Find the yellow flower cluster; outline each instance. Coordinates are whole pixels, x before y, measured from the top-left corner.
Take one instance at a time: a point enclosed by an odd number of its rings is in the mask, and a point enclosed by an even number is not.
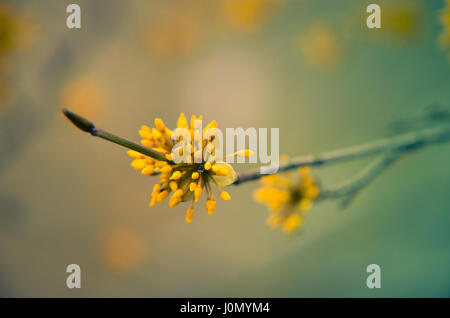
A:
[[[426,25],[425,23],[426,17],[426,7],[417,2],[411,1],[406,1],[402,0],[402,1],[393,2],[389,1],[385,4],[381,4],[382,10],[382,30],[387,32],[394,40],[402,42],[416,39],[422,35]]]
[[[85,75],[73,79],[64,86],[61,93],[61,101],[63,105],[71,105],[72,110],[76,112],[85,114],[86,116],[95,120],[105,110],[106,106],[105,98],[102,92],[100,82],[90,75]]]
[[[112,228],[101,234],[99,241],[100,254],[103,260],[105,268],[115,274],[123,274],[132,271],[144,261],[147,249],[144,242],[142,235],[137,231],[132,228],[122,226],[118,227]]]
[[[446,0],[446,6],[442,11],[440,15],[440,21],[444,27],[444,30],[439,39],[441,46],[445,49],[449,49],[450,47],[450,0]]]
[[[8,79],[11,75],[10,73],[15,69],[11,67],[15,64],[11,59],[14,54],[27,48],[32,42],[35,31],[29,16],[15,9],[12,5],[4,3],[0,3],[0,109],[7,105],[9,102],[10,87]]]
[[[310,169],[305,166],[298,169],[298,172],[300,177],[299,182],[294,182],[287,176],[276,174],[265,176],[261,179],[262,187],[254,192],[254,199],[258,202],[265,204],[270,209],[270,214],[267,220],[268,225],[274,228],[282,228],[286,234],[292,234],[300,225],[302,221],[302,213],[310,209],[314,200],[318,198],[319,194],[319,188],[314,177],[310,173]]]
[[[193,204],[199,200],[203,192],[206,192],[206,210],[211,216],[216,208],[216,202],[212,189],[213,185],[218,189],[223,200],[230,200],[230,195],[221,188],[230,184],[236,180],[236,173],[230,165],[216,160],[214,140],[217,130],[217,122],[213,121],[200,131],[201,117],[192,116],[189,124],[182,112],[177,123],[177,128],[173,131],[167,128],[161,119],[155,119],[155,128],[151,128],[145,125],[141,127],[139,133],[142,138],[142,144],[164,155],[167,161],[154,159],[132,150],[128,151],[129,156],[133,158],[131,166],[145,175],[160,174],[160,182],[154,186],[150,206],[162,201],[170,195],[169,206],[174,207],[184,201],[191,201],[191,205],[186,214],[186,222],[191,223],[194,213]],[[189,153],[181,163],[176,163],[171,160],[174,153],[183,156],[184,150]],[[251,151],[241,150],[234,154],[235,156],[248,157],[252,155]],[[190,132],[190,136],[183,136],[179,131]],[[179,146],[184,139],[186,144]],[[176,134],[175,142],[171,137]]]
[[[280,5],[281,1],[279,0],[222,0],[226,19],[229,24],[235,29],[246,32],[252,32],[258,30],[266,21],[269,15]]]
[[[188,10],[178,12],[175,10],[173,11],[163,12],[160,16],[152,20],[152,24],[148,27],[145,33],[144,40],[150,52],[163,56],[175,56],[190,52],[192,50],[198,45],[202,38],[202,34],[201,25],[194,15]]]
[[[310,65],[320,67],[331,67],[337,65],[341,58],[342,52],[342,47],[331,27],[323,24],[315,24],[311,28],[300,35],[298,44],[302,54]]]
[[[28,16],[16,11],[12,6],[2,3],[0,6],[0,60],[12,52],[21,50],[27,47],[32,42],[32,38],[34,31],[33,27]]]

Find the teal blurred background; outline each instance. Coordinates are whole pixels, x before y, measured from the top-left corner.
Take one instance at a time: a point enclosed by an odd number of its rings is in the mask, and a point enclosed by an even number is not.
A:
[[[215,119],[221,127],[280,127],[280,152],[291,155],[312,154],[362,143],[387,135],[386,127],[395,119],[416,114],[431,104],[450,105],[450,53],[441,42],[444,29],[438,14],[445,6],[445,1],[258,0],[114,1],[75,1],[81,7],[82,29],[73,31],[66,27],[66,6],[73,1],[0,1],[0,297],[413,297],[450,297],[450,196],[449,145],[432,146],[402,158],[366,188],[346,211],[338,210],[334,201],[317,204],[308,214],[301,233],[292,237],[266,227],[267,209],[251,199],[257,182],[228,189],[233,200],[219,203],[213,217],[198,208],[192,224],[184,222],[185,206],[169,209],[165,203],[148,208],[154,180],[133,170],[125,150],[77,131],[59,112],[65,106],[93,120],[100,127],[137,141],[140,124],[153,124],[154,117],[160,117],[173,128],[179,113],[202,115],[208,121]],[[351,177],[370,161],[362,160],[313,171],[324,184],[334,184]],[[375,2],[381,4],[383,30],[369,30],[365,25],[367,4]],[[366,266],[373,263],[381,265],[382,289],[366,288]],[[66,288],[67,264],[80,264],[82,272],[82,289]]]

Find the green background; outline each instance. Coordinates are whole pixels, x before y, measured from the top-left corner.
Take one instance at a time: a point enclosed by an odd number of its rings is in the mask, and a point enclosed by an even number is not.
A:
[[[365,6],[375,1],[337,1],[287,0],[275,6],[259,28],[251,33],[231,28],[214,5],[199,4],[202,14],[197,21],[204,35],[192,50],[167,57],[149,52],[141,42],[147,25],[169,6],[161,1],[78,1],[82,11],[82,30],[69,30],[65,25],[67,1],[40,1],[14,1],[14,7],[31,13],[38,28],[35,42],[26,52],[14,57],[14,66],[8,79],[13,98],[8,106],[0,109],[0,267],[0,295],[26,297],[358,297],[448,297],[450,290],[449,214],[450,154],[448,145],[430,147],[403,157],[365,189],[348,209],[340,211],[334,202],[319,203],[308,213],[301,233],[290,237],[265,225],[268,210],[251,199],[258,183],[250,183],[228,190],[233,200],[219,203],[213,216],[207,215],[202,204],[198,206],[192,224],[185,224],[185,204],[169,210],[167,202],[148,208],[151,190],[156,180],[134,172],[124,149],[84,134],[74,128],[60,113],[61,103],[61,90],[71,79],[88,74],[94,77],[101,88],[105,106],[93,119],[100,127],[137,141],[140,124],[153,125],[154,117],[162,117],[169,127],[174,127],[179,113],[202,115],[208,121],[215,119],[221,127],[280,127],[280,152],[292,155],[313,154],[366,142],[387,135],[387,126],[396,118],[414,115],[432,103],[448,106],[450,98],[450,63],[447,52],[439,47],[438,38],[442,31],[437,16],[445,1],[411,1],[420,9],[422,22],[413,37],[391,34],[386,30],[368,30],[365,26]],[[297,36],[318,22],[329,25],[343,51],[334,67],[317,67],[307,62],[297,45]],[[124,271],[110,270],[104,256],[103,239],[116,228],[125,228],[136,235],[141,256]],[[370,161],[361,160],[314,171],[324,185],[349,179]],[[82,270],[82,289],[71,290],[66,287],[66,265],[79,264]],[[366,266],[379,263],[382,273],[382,289],[366,288]],[[176,10],[180,1],[170,1]]]

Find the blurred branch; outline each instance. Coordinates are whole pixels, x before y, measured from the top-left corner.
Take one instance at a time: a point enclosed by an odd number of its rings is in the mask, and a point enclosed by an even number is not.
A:
[[[277,173],[288,171],[304,166],[312,166],[319,167],[327,165],[369,156],[379,154],[384,154],[362,171],[353,179],[340,185],[330,188],[326,188],[321,191],[321,199],[332,198],[344,198],[341,202],[341,207],[347,207],[357,194],[402,155],[426,146],[450,141],[450,126],[443,127],[424,129],[375,141],[365,144],[328,152],[317,155],[300,156],[280,165]],[[93,123],[86,119],[64,108],[62,113],[77,127],[83,131],[90,133],[92,136],[99,137],[117,144],[136,151],[160,161],[169,161],[163,154],[95,127]],[[240,174],[232,185],[239,185],[246,182],[257,180],[266,175],[259,172],[261,170]]]
[[[314,156],[311,155],[294,158],[287,164],[280,165],[278,173],[290,170],[296,169],[302,166],[312,166],[319,167],[327,165],[369,156],[382,153],[393,153],[397,152],[402,153],[409,152],[427,145],[435,144],[450,141],[450,127],[446,126],[432,129],[425,129],[397,136],[387,138],[356,146],[324,153]],[[238,185],[242,183],[259,179],[264,176],[258,169],[257,171],[241,174],[233,184]]]
[[[420,114],[413,116],[400,118],[393,121],[388,127],[388,132],[396,134],[403,133],[408,131],[422,129],[427,127],[450,123],[450,109],[438,104],[431,104],[423,110]]]
[[[327,188],[322,190],[320,195],[321,199],[325,199],[329,198],[333,199],[338,198],[343,198],[339,204],[341,209],[348,207],[353,200],[361,191],[363,189],[400,157],[403,152],[399,151],[392,151],[378,158],[364,169],[355,177],[349,181],[333,187]]]

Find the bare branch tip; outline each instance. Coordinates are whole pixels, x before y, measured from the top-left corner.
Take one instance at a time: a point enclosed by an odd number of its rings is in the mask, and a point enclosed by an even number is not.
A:
[[[95,130],[96,130],[95,126],[92,122],[85,118],[77,114],[72,112],[66,108],[62,108],[62,112],[65,116],[68,119],[77,127],[83,131],[88,132],[92,134],[94,134]]]

